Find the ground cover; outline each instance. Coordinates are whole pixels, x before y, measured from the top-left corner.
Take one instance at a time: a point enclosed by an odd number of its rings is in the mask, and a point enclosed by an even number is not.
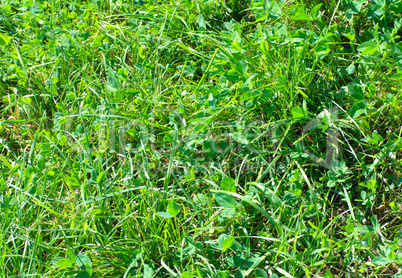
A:
[[[2,277],[378,277],[402,276],[402,138],[402,1],[388,0],[358,1],[283,1],[199,0],[195,1],[61,0],[0,0],[0,268]]]

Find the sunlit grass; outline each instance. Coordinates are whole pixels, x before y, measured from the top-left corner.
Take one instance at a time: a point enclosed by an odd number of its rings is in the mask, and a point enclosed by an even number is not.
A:
[[[0,0],[0,11],[0,266],[4,277],[382,277],[400,276],[402,228],[401,216],[402,150],[401,108],[402,50],[400,34],[401,11],[399,2],[330,2],[184,1],[180,2],[106,1],[30,1]]]

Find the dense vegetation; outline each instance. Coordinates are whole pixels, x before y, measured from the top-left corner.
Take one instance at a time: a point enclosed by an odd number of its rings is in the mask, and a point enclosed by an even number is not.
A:
[[[116,0],[0,0],[0,277],[389,277],[402,274],[402,0],[276,1],[211,0],[156,1]]]

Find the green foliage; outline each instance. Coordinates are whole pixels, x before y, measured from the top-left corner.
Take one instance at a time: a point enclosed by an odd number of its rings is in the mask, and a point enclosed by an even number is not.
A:
[[[246,1],[238,0],[131,1],[0,0],[0,268],[6,277],[34,276],[55,277],[322,277],[346,276],[373,277],[401,275],[402,133],[401,127],[402,109],[402,2],[398,0],[359,1]]]

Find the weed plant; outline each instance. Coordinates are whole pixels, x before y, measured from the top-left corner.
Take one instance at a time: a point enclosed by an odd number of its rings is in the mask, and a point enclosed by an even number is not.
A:
[[[158,1],[149,0],[0,0],[0,277],[221,277],[402,277],[402,15],[402,0],[277,1],[207,0]]]

